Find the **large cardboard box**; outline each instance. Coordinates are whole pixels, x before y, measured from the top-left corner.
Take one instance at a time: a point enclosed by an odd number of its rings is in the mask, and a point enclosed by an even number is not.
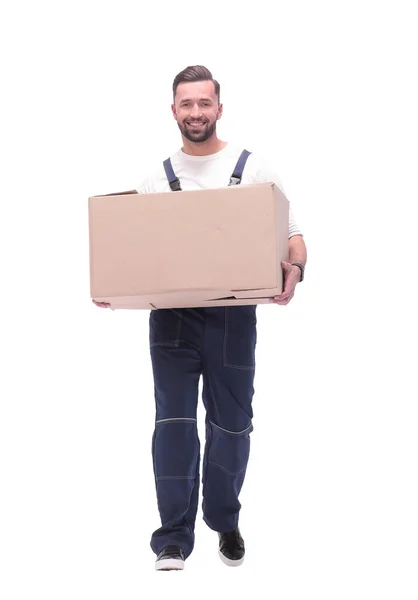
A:
[[[282,291],[283,277],[280,262],[288,259],[289,202],[274,183],[232,186],[218,189],[147,194],[127,192],[89,198],[90,296],[97,301],[109,302],[113,308],[148,309],[263,304]]]

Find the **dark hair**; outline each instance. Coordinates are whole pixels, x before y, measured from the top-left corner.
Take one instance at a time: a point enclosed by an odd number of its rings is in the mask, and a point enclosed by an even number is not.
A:
[[[208,80],[213,82],[215,87],[215,92],[218,98],[218,103],[220,99],[220,85],[217,81],[213,79],[212,74],[206,67],[199,65],[194,66],[189,66],[179,73],[175,78],[173,82],[173,99],[175,99],[176,91],[179,84],[185,82],[189,82],[206,81]]]

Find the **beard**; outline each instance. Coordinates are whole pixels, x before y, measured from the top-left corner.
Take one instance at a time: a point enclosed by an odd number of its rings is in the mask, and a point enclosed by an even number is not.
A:
[[[213,134],[216,130],[216,120],[211,124],[206,121],[206,125],[201,128],[197,129],[193,129],[193,126],[189,125],[184,121],[183,124],[178,123],[178,126],[183,136],[190,141],[196,143],[201,143],[207,141]],[[199,122],[201,123],[205,122],[200,120]]]

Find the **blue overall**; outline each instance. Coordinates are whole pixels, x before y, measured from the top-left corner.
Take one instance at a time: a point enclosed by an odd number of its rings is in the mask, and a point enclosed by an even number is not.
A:
[[[199,498],[200,450],[197,427],[198,386],[201,375],[203,380],[202,397],[206,413],[206,436],[202,472],[203,519],[210,528],[219,532],[229,532],[237,527],[240,508],[239,495],[244,481],[250,449],[250,434],[252,430],[252,401],[254,390],[256,331],[256,306],[242,306],[152,310],[150,316],[150,348],[155,390],[156,420],[152,443],[153,465],[161,527],[154,532],[151,539],[151,548],[157,555],[166,545],[179,545],[188,557],[193,550],[195,524]],[[239,185],[248,152],[244,150],[231,177],[229,185]],[[181,190],[180,182],[174,174],[169,159],[164,164],[172,191]]]

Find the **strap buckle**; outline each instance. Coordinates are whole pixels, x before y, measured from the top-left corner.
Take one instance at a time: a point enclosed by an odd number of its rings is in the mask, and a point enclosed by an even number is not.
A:
[[[170,187],[172,191],[181,191],[181,187],[179,179],[175,179],[174,181],[169,182]]]

